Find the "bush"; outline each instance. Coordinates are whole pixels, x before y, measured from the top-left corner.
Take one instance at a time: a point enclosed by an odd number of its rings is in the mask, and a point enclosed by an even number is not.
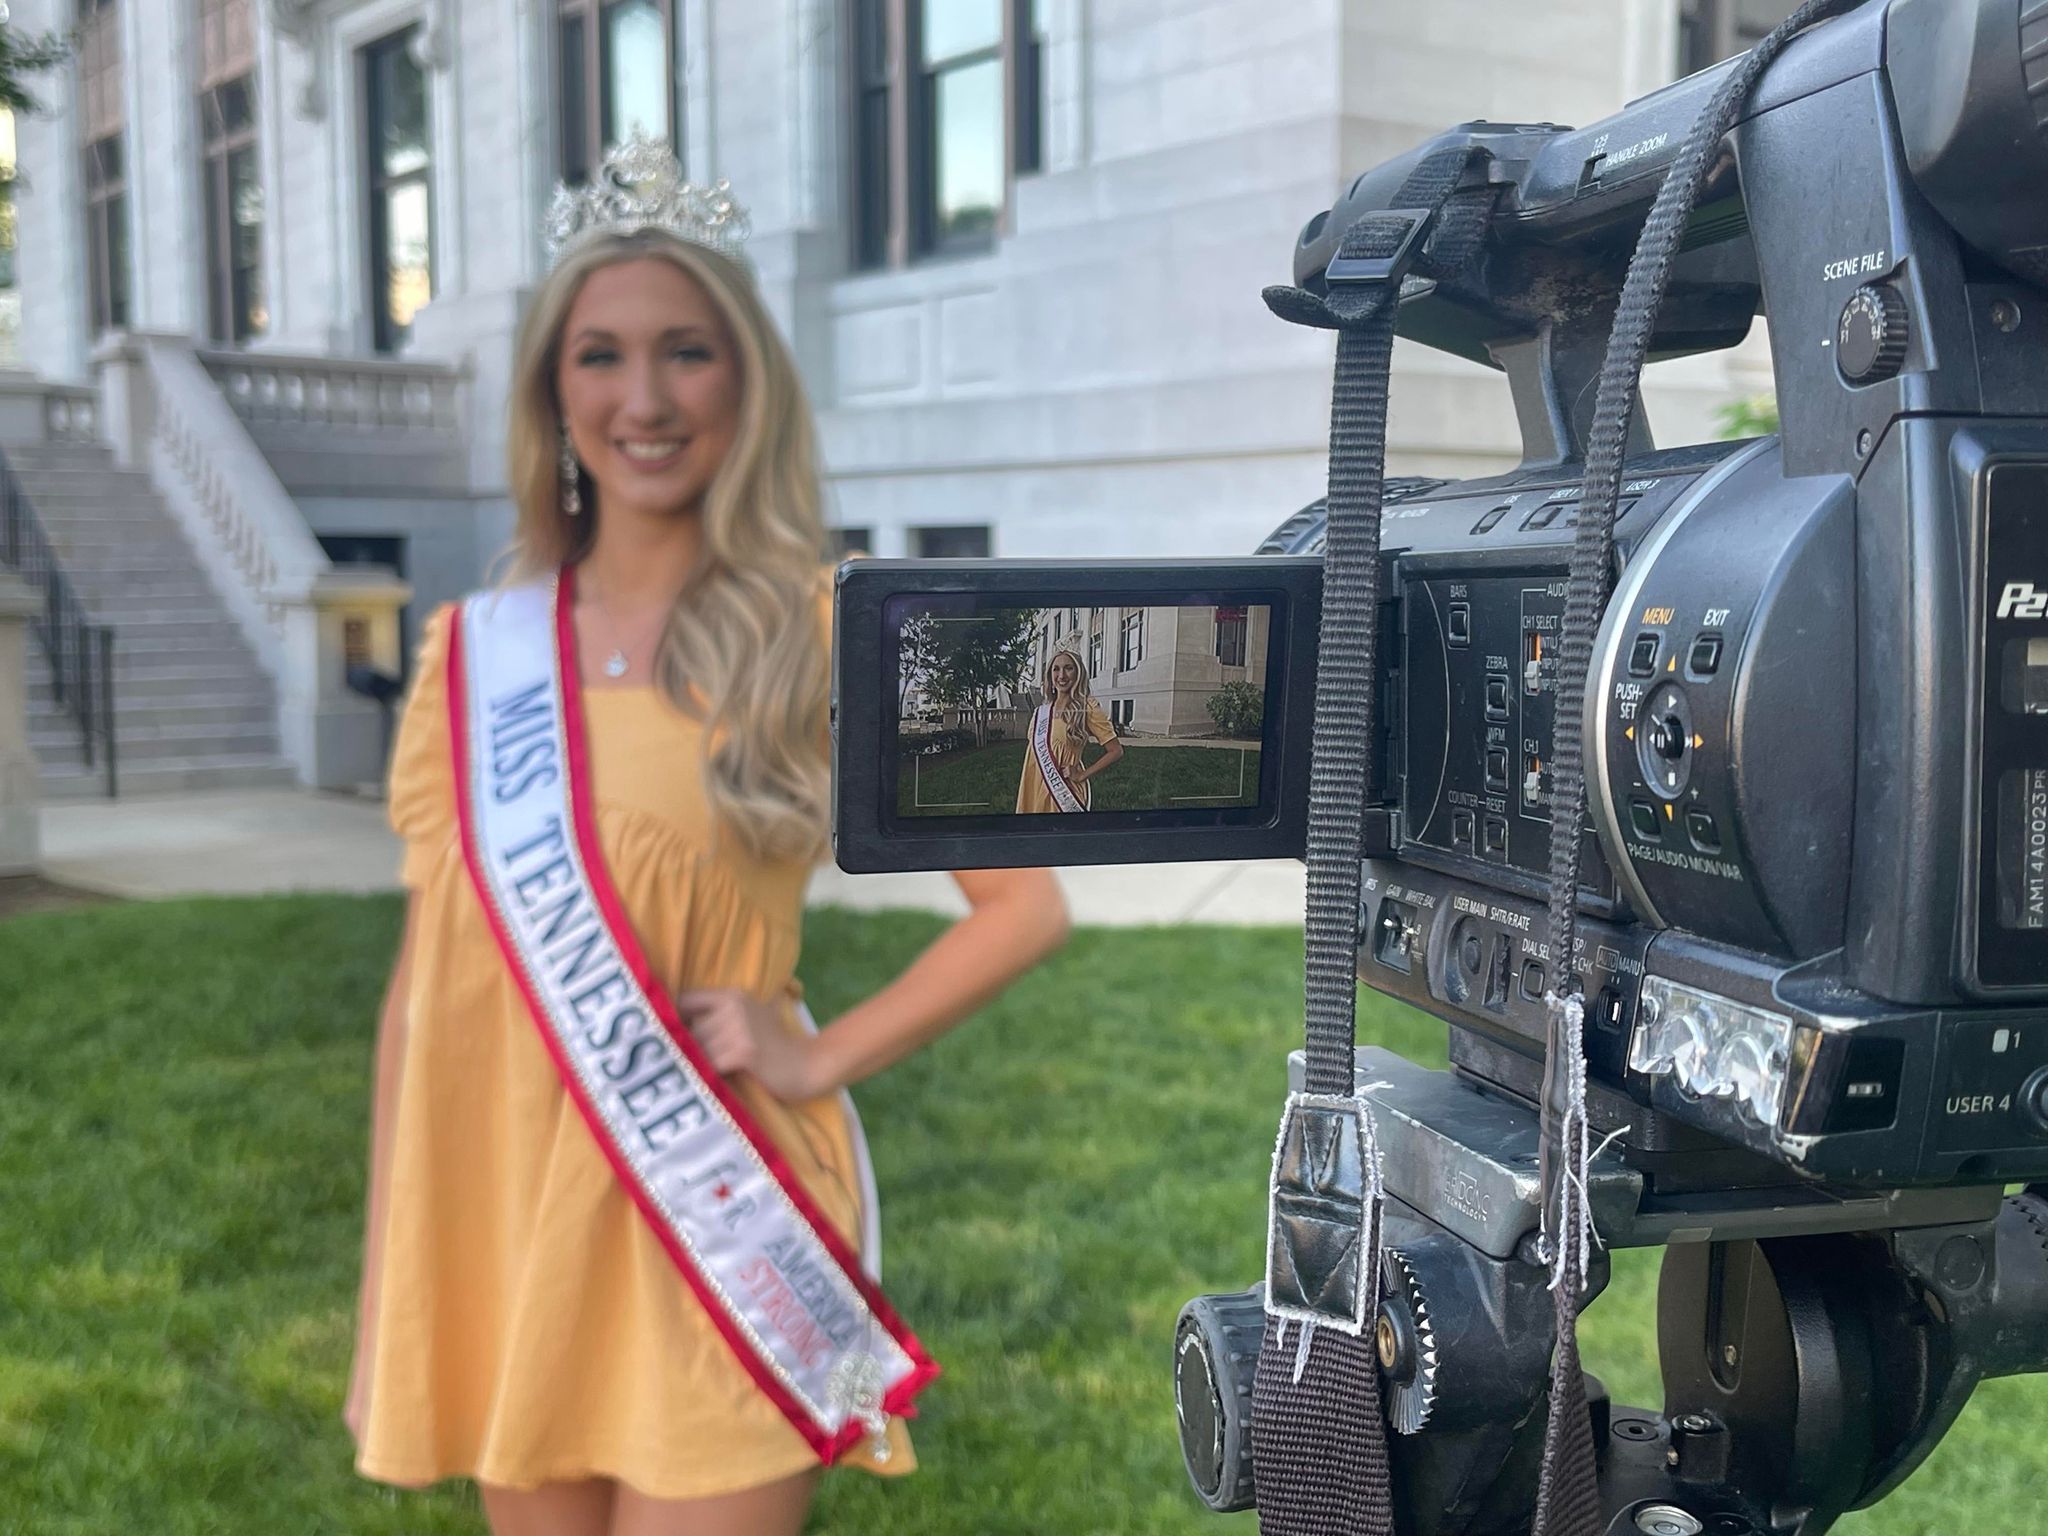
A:
[[[1263,697],[1261,689],[1247,682],[1230,682],[1207,700],[1207,709],[1221,734],[1230,737],[1255,738],[1261,735],[1263,722]]]

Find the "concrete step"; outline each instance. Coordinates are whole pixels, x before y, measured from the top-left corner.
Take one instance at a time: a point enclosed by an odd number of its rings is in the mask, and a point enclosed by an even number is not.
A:
[[[153,666],[148,670],[136,670],[117,650],[115,670],[115,686],[117,707],[132,699],[178,699],[193,695],[218,699],[231,696],[270,701],[276,696],[268,675],[245,664],[238,666]],[[32,670],[29,694],[31,701],[55,701],[55,689],[46,664]]]
[[[123,651],[139,654],[152,649],[197,645],[240,649],[248,655],[240,626],[217,614],[211,617],[156,616],[120,613],[114,625],[117,655]]]
[[[153,763],[169,760],[200,760],[217,756],[248,757],[274,755],[279,747],[274,723],[244,724],[172,724],[124,727],[117,718],[116,731],[117,758],[122,762]],[[52,762],[60,763],[82,760],[83,747],[79,732],[75,729],[52,732],[35,746],[39,759],[47,751]]]
[[[117,688],[115,714],[116,739],[125,739],[133,730],[168,725],[274,725],[275,707],[267,696],[213,698],[184,694],[152,700],[123,697]],[[76,729],[76,718],[67,707],[48,697],[30,700],[27,714],[30,737]]]
[[[202,641],[164,642],[146,649],[134,647],[116,631],[115,671],[117,682],[129,676],[189,675],[190,669],[220,670],[239,669],[250,675],[265,675],[245,645],[224,645]]]
[[[288,788],[298,783],[290,764],[273,754],[244,757],[219,756],[193,760],[166,760],[135,764],[117,759],[117,788],[122,797],[223,789]],[[71,800],[95,798],[104,794],[103,767],[44,767],[40,780],[44,798]]]

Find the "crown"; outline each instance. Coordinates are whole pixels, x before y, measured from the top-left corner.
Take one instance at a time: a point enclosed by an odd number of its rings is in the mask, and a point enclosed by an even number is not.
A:
[[[582,188],[557,185],[545,224],[548,264],[551,271],[572,247],[599,233],[632,233],[656,228],[744,263],[743,245],[752,228],[747,214],[731,196],[729,184],[723,178],[704,188],[683,180],[680,164],[668,144],[635,133],[606,155],[596,175]]]

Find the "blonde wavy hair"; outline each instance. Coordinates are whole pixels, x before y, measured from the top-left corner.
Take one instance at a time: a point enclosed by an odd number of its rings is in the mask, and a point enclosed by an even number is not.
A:
[[[655,683],[681,711],[706,715],[706,796],[720,823],[755,857],[808,860],[822,853],[829,831],[828,660],[817,612],[826,543],[814,426],[796,367],[744,268],[726,257],[656,230],[601,236],[571,252],[537,289],[521,326],[509,396],[508,479],[517,514],[509,567],[512,581],[543,578],[588,553],[604,508],[587,471],[577,469],[585,512],[572,518],[562,510],[558,464],[562,416],[555,383],[566,319],[585,278],[603,266],[646,257],[669,261],[704,289],[726,321],[737,350],[740,378],[739,422],[732,446],[704,496],[702,551],[658,641]]]
[[[1057,716],[1065,727],[1069,741],[1078,755],[1089,739],[1087,731],[1088,707],[1092,701],[1091,682],[1088,671],[1079,653],[1070,647],[1056,647],[1047,660],[1042,671],[1041,684],[1044,701],[1057,704],[1057,697],[1052,675],[1054,663],[1062,656],[1072,660],[1077,680],[1066,705],[1057,707]]]

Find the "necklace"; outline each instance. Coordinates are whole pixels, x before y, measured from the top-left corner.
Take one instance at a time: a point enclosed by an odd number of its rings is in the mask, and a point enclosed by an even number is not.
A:
[[[613,642],[607,655],[601,664],[601,669],[608,678],[617,679],[623,677],[629,671],[630,665],[625,649],[616,639],[618,626],[602,595],[593,587],[590,594],[595,608],[604,621],[604,626]],[[660,620],[665,623],[667,615],[663,612]]]

